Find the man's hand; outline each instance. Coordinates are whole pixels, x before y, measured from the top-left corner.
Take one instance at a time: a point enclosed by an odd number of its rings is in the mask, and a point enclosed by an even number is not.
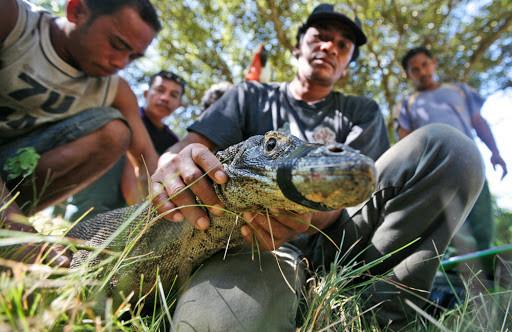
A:
[[[507,175],[508,171],[507,172],[507,167],[505,161],[504,161],[499,153],[493,153],[490,160],[493,166],[493,169],[496,170],[496,166],[498,165],[501,166],[503,172],[501,178],[502,179]]]
[[[247,243],[252,243],[254,238],[258,241],[260,249],[264,251],[274,250],[278,248],[283,244],[291,240],[300,234],[309,230],[313,214],[312,213],[300,215],[284,211],[274,210],[266,214],[245,212],[243,216],[249,225],[244,225],[241,230],[242,235]]]
[[[58,244],[40,243],[31,243],[17,246],[13,248],[8,248],[6,258],[30,264],[35,263],[46,263],[52,266],[65,267],[69,267],[71,260],[71,253],[65,249],[62,245]],[[38,233],[35,228],[26,222],[26,218],[16,204],[14,203],[6,207],[4,211],[0,211],[0,220],[3,229],[28,233]],[[0,186],[4,186],[0,191],[1,196],[0,201],[7,201],[10,197],[3,182],[0,179]]]
[[[327,227],[336,221],[339,217],[343,209],[324,212],[317,211],[312,213],[299,215],[300,214],[277,210],[271,210],[269,214],[245,213],[243,217],[249,224],[242,226],[241,232],[244,238],[247,243],[252,243],[254,238],[258,241],[260,249],[265,251],[274,250],[278,248],[285,243],[306,232],[311,234]]]
[[[53,267],[69,267],[71,260],[71,253],[65,249],[65,247],[59,244],[37,243],[39,244],[29,244],[23,245],[18,248],[12,250],[6,258],[29,264],[40,263],[45,263]]]
[[[197,143],[186,145],[178,154],[167,152],[160,157],[157,170],[152,177],[152,188],[153,202],[159,213],[164,214],[166,219],[177,222],[186,220],[192,224],[198,229],[204,230],[209,227],[208,215],[201,208],[196,206],[196,195],[203,204],[209,207],[211,206],[222,207],[222,203],[217,196],[209,179],[213,180],[218,184],[223,184],[227,182],[227,177],[220,162],[212,152],[204,145]],[[213,208],[209,208],[210,212],[217,214],[221,211]]]
[[[71,253],[65,249],[65,247],[59,244],[39,243],[31,243],[29,244],[20,245],[9,250],[6,258],[29,264],[38,263],[45,263],[57,267],[69,267],[71,260]],[[22,216],[18,213],[9,213],[4,221],[4,228],[11,230],[29,233],[38,233],[31,225],[17,222],[11,219],[20,218],[16,216]]]

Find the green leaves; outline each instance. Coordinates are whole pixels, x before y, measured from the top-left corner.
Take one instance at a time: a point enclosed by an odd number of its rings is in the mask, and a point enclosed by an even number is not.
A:
[[[348,78],[339,82],[339,87],[349,93],[364,95],[377,99],[386,114],[395,105],[400,94],[408,90],[408,85],[399,61],[409,47],[424,45],[431,47],[439,61],[439,76],[449,81],[459,80],[468,82],[487,94],[504,87],[512,80],[510,70],[506,68],[512,61],[511,53],[507,51],[512,30],[512,2],[508,1],[440,0],[426,2],[421,0],[354,0],[345,2],[348,7],[353,8],[362,22],[369,41],[361,50],[362,54],[356,65],[352,66]],[[300,0],[295,2],[266,0],[249,1],[245,0],[215,1],[196,0],[192,2],[153,1],[160,11],[165,27],[158,39],[157,47],[162,55],[160,59],[164,67],[178,68],[190,83],[191,91],[188,96],[191,103],[198,103],[204,91],[213,83],[224,80],[240,83],[258,44],[264,43],[269,54],[270,81],[291,80],[295,74],[292,53],[297,27],[306,19],[314,6],[310,1]]]
[[[400,64],[400,59],[410,47],[425,45],[432,49],[438,61],[438,73],[441,79],[448,81],[465,81],[479,90],[485,95],[512,85],[512,1],[502,0],[485,1],[471,0],[346,0],[344,5],[358,14],[369,42],[361,48],[361,55],[356,64],[351,65],[348,76],[338,82],[338,88],[349,94],[363,95],[375,99],[388,116],[390,130],[392,125],[391,109],[399,103],[400,96],[408,91],[409,87]],[[153,0],[164,26],[157,38],[154,51],[147,61],[152,65],[143,65],[137,73],[142,77],[162,69],[174,70],[188,81],[186,96],[190,106],[199,105],[202,95],[212,84],[224,81],[235,83],[242,81],[258,45],[263,43],[268,53],[268,81],[289,81],[295,76],[294,59],[291,52],[294,46],[297,29],[305,20],[316,4],[308,0],[233,0],[217,1],[203,0],[181,1]],[[54,1],[44,0],[33,0],[50,8]],[[136,88],[138,79],[130,79],[130,83]],[[188,121],[177,124],[183,129]]]
[[[4,171],[8,172],[7,180],[11,180],[20,177],[26,177],[32,174],[34,171],[40,158],[40,156],[33,147],[25,147],[27,148],[22,148],[17,151],[16,155],[8,159],[4,165]]]

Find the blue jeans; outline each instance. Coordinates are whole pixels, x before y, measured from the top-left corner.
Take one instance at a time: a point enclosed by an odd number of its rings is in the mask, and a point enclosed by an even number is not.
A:
[[[7,174],[3,169],[5,162],[16,154],[19,149],[27,147],[33,147],[37,153],[42,154],[64,144],[74,141],[95,131],[102,127],[112,120],[119,119],[126,121],[120,112],[116,109],[109,107],[98,107],[85,110],[75,115],[58,122],[48,124],[32,131],[19,137],[6,139],[0,137],[0,173],[2,178],[6,180]]]

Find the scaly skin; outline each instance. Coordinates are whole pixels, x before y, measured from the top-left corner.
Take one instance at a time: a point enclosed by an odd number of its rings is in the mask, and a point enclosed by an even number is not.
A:
[[[80,223],[69,232],[68,236],[86,240],[88,245],[95,247],[101,246],[114,251],[123,251],[129,242],[139,237],[128,257],[146,255],[145,259],[119,270],[111,280],[109,294],[115,296],[120,290],[126,295],[133,290],[138,295],[140,275],[144,274],[143,294],[148,291],[155,281],[157,269],[165,292],[171,287],[176,277],[180,285],[200,263],[218,251],[243,245],[240,229],[243,220],[237,216],[246,211],[263,211],[274,208],[303,213],[310,212],[314,209],[333,210],[355,205],[367,199],[375,187],[375,170],[372,160],[341,144],[325,146],[306,143],[295,137],[276,132],[269,132],[263,136],[255,136],[216,154],[223,164],[230,180],[224,185],[214,185],[216,192],[229,211],[222,216],[210,215],[211,225],[207,231],[198,231],[188,222],[174,223],[159,219],[153,209],[134,206],[105,213]],[[286,197],[291,197],[287,189],[284,194],[278,182],[285,177],[279,169],[288,168],[289,180],[285,187],[295,187],[297,193],[311,202],[297,203]],[[87,260],[89,252],[81,249],[74,255],[72,266],[76,266]],[[120,233],[113,239],[109,239],[115,231]],[[147,259],[148,253],[152,259]]]

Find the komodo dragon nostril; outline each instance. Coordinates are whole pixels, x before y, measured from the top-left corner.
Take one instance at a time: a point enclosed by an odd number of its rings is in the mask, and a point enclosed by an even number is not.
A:
[[[327,150],[333,153],[340,153],[344,152],[344,150],[341,146],[337,145],[329,145],[328,147],[327,145]]]

